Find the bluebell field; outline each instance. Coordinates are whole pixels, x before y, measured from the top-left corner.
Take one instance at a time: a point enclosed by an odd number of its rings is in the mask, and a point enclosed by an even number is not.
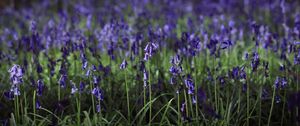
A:
[[[209,125],[272,126],[296,126],[300,124],[300,1],[294,0],[163,0],[28,0],[14,1],[4,0],[0,5],[0,125],[36,125],[40,126],[47,125],[87,125],[194,125],[205,126]]]

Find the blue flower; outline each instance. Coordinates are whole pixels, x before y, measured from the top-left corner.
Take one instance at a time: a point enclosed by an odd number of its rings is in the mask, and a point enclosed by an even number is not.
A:
[[[144,60],[147,61],[148,61],[151,56],[152,58],[152,56],[158,48],[158,45],[152,42],[149,42],[146,46],[144,50]]]
[[[282,78],[277,76],[275,81],[274,84],[274,85],[276,89],[280,89],[281,88],[282,89],[286,87],[288,83],[286,77],[284,77]]]
[[[59,84],[61,88],[65,88],[66,87],[66,83],[67,77],[66,75],[61,75],[61,76],[58,83],[59,83]]]
[[[40,96],[41,96],[44,88],[44,82],[42,80],[38,80],[37,83],[37,95]]]
[[[30,31],[34,33],[36,32],[37,28],[37,24],[35,20],[31,20],[33,21],[30,21]]]
[[[188,76],[184,81],[185,85],[188,89],[188,94],[193,94],[194,92],[194,83],[192,79],[191,79],[189,75]]]
[[[14,92],[10,90],[11,91],[6,91],[4,92],[4,96],[9,100],[13,100],[14,98]]]
[[[42,107],[39,100],[36,100],[36,106],[35,104],[36,108],[37,109],[41,109]]]
[[[84,82],[80,82],[79,88],[79,92],[82,93],[84,91],[85,87],[85,86]]]
[[[252,67],[252,71],[256,71],[258,67],[259,63],[260,65],[260,60],[259,56],[257,52],[254,52],[252,56],[251,67]]]
[[[122,63],[120,65],[120,69],[125,69],[127,66],[127,61],[124,59]]]
[[[231,45],[232,47],[232,42],[229,40],[225,40],[227,41],[222,42],[220,46],[221,49],[225,49],[230,47]]]
[[[17,85],[22,83],[23,82],[22,77],[23,79],[23,71],[19,65],[15,65],[15,63],[8,71],[10,74],[10,79],[13,85]]]
[[[103,95],[102,91],[99,87],[95,87],[92,91],[91,93],[97,98],[97,99],[102,101],[103,99]]]
[[[71,87],[71,93],[72,95],[76,93],[78,90],[78,88],[77,88],[75,83],[71,80],[70,81],[72,89]]]
[[[99,103],[96,107],[96,110],[99,114],[101,111],[101,104]]]

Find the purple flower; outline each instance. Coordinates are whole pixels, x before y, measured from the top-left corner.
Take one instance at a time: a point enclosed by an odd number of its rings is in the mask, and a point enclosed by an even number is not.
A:
[[[66,75],[61,75],[61,76],[58,83],[59,83],[59,84],[61,88],[65,88],[66,87],[66,83],[67,77]]]
[[[227,41],[222,42],[220,46],[221,49],[225,49],[230,47],[231,45],[232,47],[232,42],[229,40],[225,40]]]
[[[233,67],[232,72],[231,74],[233,78],[237,78],[239,75],[239,67]]]
[[[280,103],[281,99],[277,94],[275,97],[275,101],[277,104]]]
[[[218,79],[222,87],[225,85],[225,77],[223,76],[219,76]]]
[[[88,77],[90,76],[90,69],[87,69],[85,76]]]
[[[99,87],[95,87],[92,91],[91,93],[97,98],[97,99],[102,101],[103,99],[103,95],[102,91]]]
[[[4,92],[4,96],[9,100],[13,100],[14,98],[14,92],[10,90],[11,91],[6,91]]]
[[[18,89],[17,85],[16,85],[12,87],[11,90],[14,94],[16,96],[22,95],[21,94],[19,88]]]
[[[101,104],[99,103],[96,107],[97,112],[100,113],[101,111]]]
[[[259,63],[260,65],[260,60],[259,56],[257,52],[254,52],[252,56],[251,67],[252,67],[252,71],[256,71],[258,67]]]
[[[8,71],[10,74],[10,79],[13,85],[17,85],[22,83],[23,82],[22,77],[23,79],[23,71],[19,65],[15,65],[14,63],[13,67],[8,70]]]
[[[145,54],[144,52],[144,60],[147,61],[148,61],[151,56],[152,58],[152,56],[158,48],[158,45],[152,42],[149,42],[146,46],[144,50]]]
[[[194,83],[190,76],[188,74],[188,76],[184,81],[185,85],[188,89],[188,94],[193,94],[194,92]]]
[[[172,85],[176,83],[176,77],[172,76],[170,80],[170,84],[172,84]]]
[[[41,109],[42,107],[39,100],[36,100],[36,106],[35,104],[36,108],[37,109]]]
[[[180,56],[177,54],[175,56],[171,57],[170,63],[174,65],[179,66],[181,62]]]
[[[279,69],[280,71],[284,71],[285,69],[285,65],[283,65],[281,64]]]
[[[174,66],[171,66],[169,70],[172,74],[173,75],[179,75],[182,71],[182,67],[181,66],[177,66],[173,65]]]
[[[246,79],[247,76],[245,70],[244,72],[245,67],[242,67],[239,74],[241,80],[242,79]]]
[[[281,88],[282,89],[286,87],[288,83],[286,78],[284,77],[282,78],[277,76],[275,81],[274,84],[275,88],[277,89]]]
[[[84,91],[85,87],[85,86],[84,82],[80,82],[79,88],[79,92],[82,93]]]
[[[35,33],[37,29],[37,24],[35,20],[31,20],[33,21],[30,21],[30,31],[33,33]]]
[[[195,104],[197,103],[195,96],[192,96],[192,103]]]
[[[77,88],[75,83],[71,80],[70,81],[72,89],[71,87],[71,93],[72,95],[76,93],[78,90],[78,88]]]
[[[248,52],[245,52],[244,55],[244,59],[247,60],[248,60],[249,55]]]
[[[120,66],[120,69],[125,69],[127,66],[127,61],[124,59]]]
[[[186,104],[185,102],[181,104],[181,106],[180,110],[183,114],[185,112]]]
[[[93,82],[96,87],[98,85],[100,81],[100,77],[98,77],[94,75],[93,78]]]
[[[42,94],[44,87],[44,82],[42,80],[38,80],[37,83],[37,94],[38,96],[42,96]]]

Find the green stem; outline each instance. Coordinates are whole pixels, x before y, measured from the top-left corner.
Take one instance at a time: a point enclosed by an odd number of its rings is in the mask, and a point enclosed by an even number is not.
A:
[[[152,116],[152,101],[151,103],[152,98],[152,94],[151,81],[151,74],[150,61],[148,61],[148,66],[149,72],[148,76],[149,80],[149,102],[150,100],[149,107],[150,111],[149,114],[149,122],[150,120],[149,125],[151,125],[151,122],[152,118],[151,120]]]
[[[34,116],[33,125],[35,125],[36,118],[35,114],[36,116],[36,90],[34,90],[33,95],[33,108]]]
[[[178,98],[177,102],[177,106],[178,116],[177,125],[181,125],[181,120],[180,122],[181,118],[180,105],[180,96],[178,92],[177,96]]]
[[[273,90],[272,101],[270,110],[268,120],[268,124],[267,125],[269,126],[270,124],[272,113],[274,104],[276,89],[276,88],[274,85]]]
[[[128,123],[130,124],[131,119],[130,117],[131,113],[130,115],[131,112],[130,109],[129,96],[129,89],[127,83],[127,72],[125,69],[125,79],[126,93],[127,103],[128,117]]]

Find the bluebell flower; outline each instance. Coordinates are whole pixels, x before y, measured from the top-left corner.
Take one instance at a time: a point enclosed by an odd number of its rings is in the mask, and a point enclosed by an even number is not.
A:
[[[92,93],[97,99],[102,101],[103,99],[103,94],[102,90],[98,87],[96,87],[92,90],[91,94]]]
[[[90,69],[87,69],[85,76],[88,77],[90,76]]]
[[[245,67],[242,67],[240,70],[239,75],[241,80],[242,79],[246,79],[247,76],[245,70],[244,71]]]
[[[214,55],[216,53],[216,49],[217,49],[216,45],[219,43],[217,39],[210,39],[210,41],[207,45],[207,47],[209,50],[211,55]]]
[[[179,66],[181,62],[180,56],[177,54],[175,56],[171,57],[170,63],[174,65]]]
[[[284,89],[287,85],[288,83],[286,77],[282,77],[282,78],[277,76],[275,80],[274,85],[276,89]]]
[[[229,40],[225,40],[227,41],[223,41],[220,46],[221,49],[225,49],[230,47],[231,45],[232,47],[232,42]]]
[[[127,66],[127,61],[124,59],[121,64],[120,67],[120,69],[125,69]]]
[[[82,93],[84,91],[85,87],[85,86],[84,82],[80,82],[79,88],[79,92]]]
[[[44,87],[44,82],[42,80],[38,80],[37,83],[37,93],[36,91],[37,95],[38,96],[42,96],[42,94]]]
[[[244,55],[244,60],[248,60],[249,55],[248,52],[245,52]]]
[[[93,78],[93,83],[96,87],[98,85],[101,79],[101,78],[94,75]]]
[[[152,42],[149,42],[146,46],[144,50],[144,60],[147,61],[148,61],[151,56],[152,58],[152,56],[158,48],[158,45]]]
[[[285,69],[285,65],[283,65],[281,64],[279,69],[280,71],[284,71]]]
[[[11,89],[11,90],[14,94],[16,96],[20,96],[21,94],[18,86],[16,85],[14,85]]]
[[[197,103],[195,96],[192,96],[192,103],[195,104]]]
[[[170,84],[172,84],[172,85],[176,83],[176,77],[172,76],[170,79]]]
[[[36,100],[36,106],[35,104],[36,109],[41,109],[42,107],[39,100]]]
[[[67,76],[65,75],[61,75],[61,76],[58,82],[61,88],[65,88],[66,86]]]
[[[70,81],[72,89],[71,87],[71,93],[72,95],[76,93],[78,90],[78,88],[77,88],[75,83],[71,80]]]
[[[99,104],[101,103],[97,104],[96,109],[96,110],[99,114],[101,111],[101,104]]]
[[[179,66],[172,65],[169,70],[170,72],[171,73],[173,74],[171,75],[178,75],[182,72],[182,68],[183,67]]]
[[[8,70],[8,71],[10,74],[10,79],[12,83],[12,85],[18,85],[22,83],[23,81],[22,77],[23,79],[23,72],[22,68],[18,65],[15,65],[14,63],[13,67]]]
[[[256,52],[255,51],[252,55],[252,59],[251,63],[252,71],[256,71],[260,63],[260,59],[258,53]]]
[[[9,100],[13,100],[14,98],[14,92],[10,90],[11,91],[6,91],[4,92],[4,96]]]
[[[194,92],[194,83],[190,76],[188,74],[188,76],[184,81],[185,85],[188,89],[188,94],[193,94]]]
[[[225,86],[225,77],[224,76],[220,76],[218,78],[219,82],[223,88],[224,84]]]
[[[275,101],[277,104],[281,102],[281,98],[277,95],[275,97]]]
[[[97,67],[94,65],[92,65],[91,70],[95,72],[96,70],[97,72]]]
[[[33,33],[35,33],[37,29],[37,24],[35,20],[31,20],[30,23],[30,31]]]
[[[233,78],[237,78],[239,75],[239,69],[240,71],[239,67],[233,67],[231,75]]]

